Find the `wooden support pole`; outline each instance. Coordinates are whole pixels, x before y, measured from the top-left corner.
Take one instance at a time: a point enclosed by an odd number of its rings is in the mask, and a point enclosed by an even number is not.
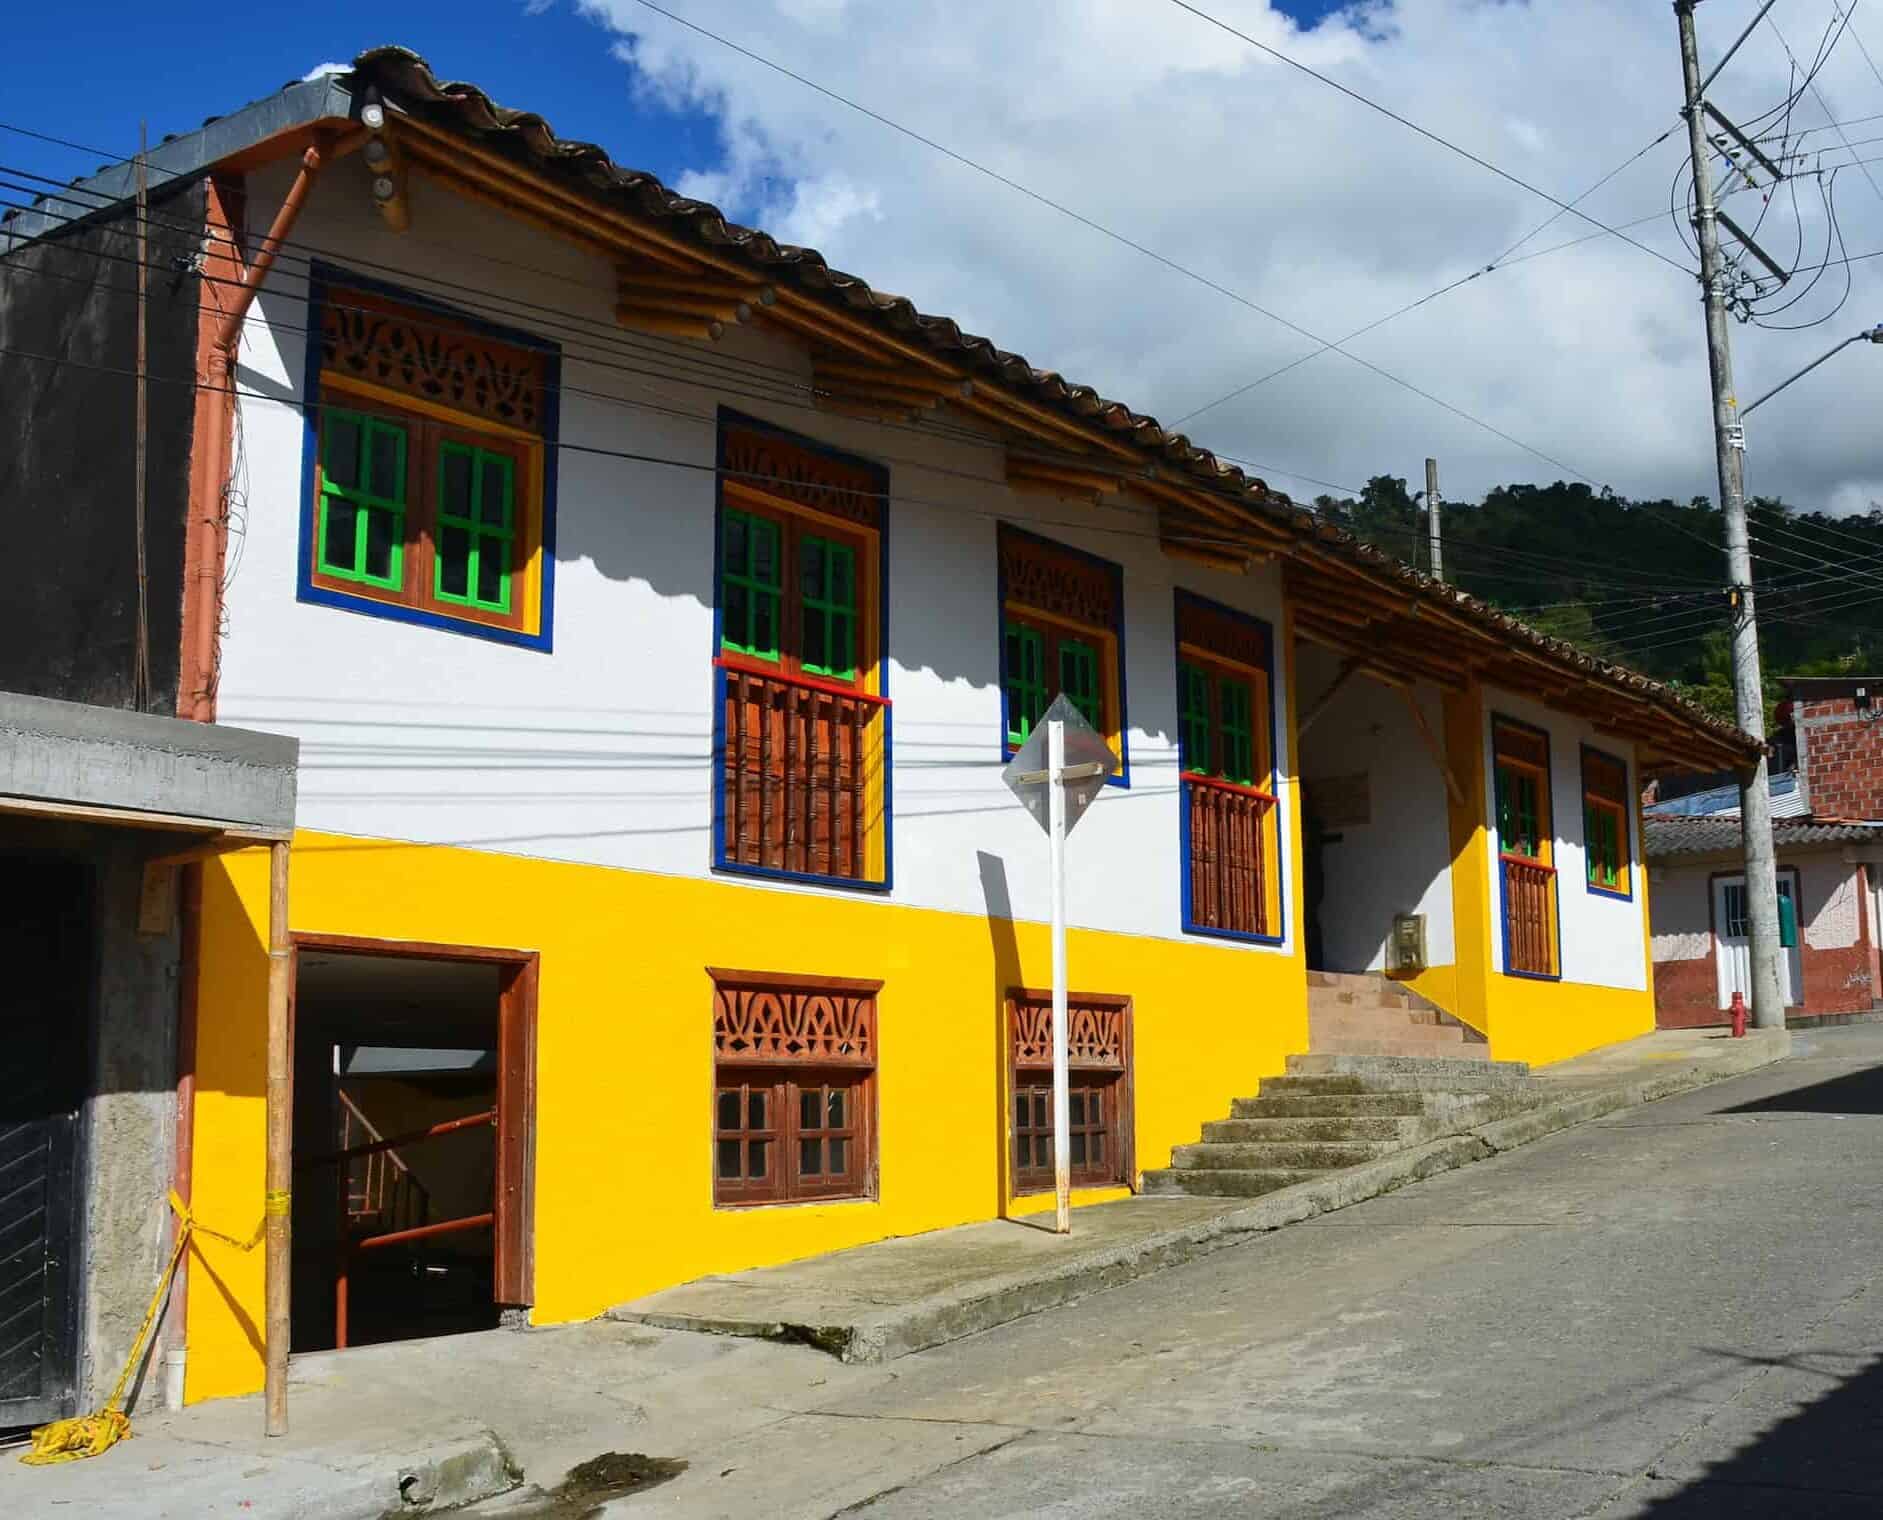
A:
[[[291,987],[292,953],[289,937],[289,844],[284,841],[270,844],[267,1028],[266,1150],[264,1214],[265,1236],[265,1434],[276,1437],[287,1434],[287,1385],[290,1319],[292,1111]]]
[[[1414,724],[1440,772],[1452,802],[1460,806],[1464,805],[1466,796],[1450,765],[1442,746],[1430,727],[1413,688],[1406,687],[1401,689]]]
[[[1348,682],[1361,668],[1365,662],[1357,658],[1350,658],[1343,662],[1331,683],[1308,711],[1298,719],[1295,736],[1298,741],[1328,708],[1334,699]]]

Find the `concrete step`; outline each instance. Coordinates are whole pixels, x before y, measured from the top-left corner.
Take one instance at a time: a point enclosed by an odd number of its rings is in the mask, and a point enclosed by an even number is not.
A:
[[[1461,1041],[1466,1033],[1460,1025],[1440,1021],[1439,1016],[1428,1017],[1417,1011],[1405,1010],[1369,1011],[1347,1009],[1313,1016],[1310,1023],[1311,1038],[1317,1041],[1325,1036],[1347,1036],[1376,1033],[1399,1037],[1424,1038],[1445,1041]]]
[[[1232,1100],[1232,1119],[1332,1118],[1358,1116],[1384,1116],[1417,1117],[1427,1113],[1426,1096],[1418,1091],[1329,1093],[1272,1091],[1274,1082],[1286,1079],[1264,1079],[1259,1096]]]
[[[1430,1078],[1457,1075],[1478,1084],[1494,1080],[1523,1084],[1531,1078],[1527,1062],[1489,1062],[1467,1058],[1443,1058],[1322,1054],[1290,1055],[1287,1059],[1287,1075],[1291,1077],[1336,1076],[1387,1077],[1401,1075],[1416,1075]]]
[[[1175,1169],[1286,1170],[1330,1170],[1356,1165],[1401,1148],[1397,1140],[1369,1141],[1328,1141],[1300,1140],[1250,1143],[1207,1143],[1174,1147],[1171,1164]]]
[[[1415,1070],[1372,1074],[1348,1073],[1291,1074],[1263,1080],[1262,1097],[1352,1097],[1401,1093],[1431,1096],[1467,1093],[1527,1091],[1529,1079],[1499,1072],[1495,1062],[1462,1061],[1441,1063],[1463,1069],[1424,1074]],[[1345,1060],[1402,1059],[1413,1065],[1440,1064],[1417,1058],[1334,1055],[1324,1059]],[[1475,1079],[1470,1073],[1474,1068],[1479,1074]]]
[[[1323,1176],[1323,1172],[1312,1170],[1167,1169],[1144,1173],[1144,1193],[1152,1195],[1184,1194],[1198,1196],[1254,1197]]]
[[[1277,1141],[1369,1141],[1408,1145],[1429,1137],[1432,1126],[1423,1116],[1385,1115],[1381,1116],[1326,1116],[1235,1118],[1205,1122],[1202,1126],[1202,1144]]]
[[[1488,1062],[1490,1057],[1483,1047],[1474,1047],[1457,1040],[1447,1041],[1415,1036],[1353,1035],[1326,1037],[1317,1034],[1312,1043],[1315,1054],[1467,1060],[1477,1065]]]

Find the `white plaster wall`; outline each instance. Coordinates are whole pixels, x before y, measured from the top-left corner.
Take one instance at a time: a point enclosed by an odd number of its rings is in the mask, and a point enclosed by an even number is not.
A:
[[[1861,936],[1859,914],[1862,908],[1855,866],[1832,854],[1796,857],[1803,901],[1801,931],[1804,944],[1812,950],[1844,950],[1858,943]]]
[[[1413,911],[1427,916],[1427,964],[1440,967],[1455,962],[1447,792],[1440,773],[1400,691],[1359,676],[1344,684],[1299,742],[1305,788],[1318,779],[1366,773],[1370,796],[1370,823],[1337,825],[1340,842],[1323,847],[1325,892],[1319,909],[1326,969],[1344,971],[1383,970],[1394,915]],[[1337,677],[1342,656],[1302,640],[1297,645],[1297,673],[1303,710],[1310,710]],[[1433,736],[1443,735],[1442,701],[1438,689],[1421,684],[1414,692]]]
[[[247,326],[241,362],[244,509],[230,577],[220,688],[222,720],[301,738],[300,825],[340,833],[479,848],[690,876],[710,874],[714,412],[721,403],[884,463],[890,471],[890,692],[894,705],[894,900],[952,911],[1048,917],[1044,837],[1000,783],[995,524],[1005,519],[1123,564],[1130,789],[1108,788],[1070,840],[1069,916],[1074,925],[1177,938],[1181,932],[1172,595],[1177,584],[1272,621],[1280,646],[1280,575],[1269,565],[1246,578],[1184,565],[1160,554],[1151,512],[1048,502],[1008,491],[998,445],[846,420],[783,401],[775,378],[809,368],[791,344],[742,330],[714,349],[642,339],[613,326],[613,271],[606,262],[417,182],[410,233],[391,235],[373,214],[361,164],[346,159],[318,184],[294,236],[359,272],[474,307],[498,299],[513,310],[484,315],[564,343],[553,653],[543,653],[295,600],[303,444],[302,395],[307,288],[296,266],[278,268]],[[250,214],[265,225],[288,181],[284,170],[251,181]],[[521,301],[580,315],[583,336],[515,311]],[[1282,837],[1296,828],[1293,789],[1282,786]],[[1291,913],[1295,888],[1284,849],[1282,888]],[[1286,712],[1286,672],[1277,665],[1276,711]],[[840,890],[753,883],[750,890]],[[470,297],[445,281],[502,294]],[[622,452],[699,466],[612,457]]]
[[[1713,954],[1710,899],[1710,865],[1662,865],[1651,868],[1652,957],[1656,964],[1707,958]]]
[[[1637,809],[1629,808],[1632,899],[1624,899],[1588,890],[1586,879],[1580,748],[1585,743],[1627,762],[1630,796],[1640,785],[1633,745],[1598,733],[1588,721],[1556,713],[1530,698],[1486,687],[1484,734],[1486,821],[1494,842],[1496,829],[1491,728],[1495,716],[1514,718],[1550,735],[1550,790],[1558,893],[1561,975],[1563,981],[1634,990],[1646,989],[1647,972],[1641,897],[1646,888]],[[1501,875],[1495,847],[1489,853],[1490,900],[1493,905],[1492,957],[1494,969],[1503,970]]]

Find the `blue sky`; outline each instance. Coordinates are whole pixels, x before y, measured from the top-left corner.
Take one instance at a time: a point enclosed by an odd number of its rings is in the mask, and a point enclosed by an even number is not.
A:
[[[256,24],[223,27],[212,42],[182,12],[112,0],[84,12],[82,41],[74,36],[74,12],[29,0],[11,13],[5,30],[12,58],[40,60],[37,70],[9,66],[0,89],[0,119],[123,155],[135,150],[140,119],[148,120],[152,142],[271,92],[322,62],[345,62],[366,47],[394,41],[422,53],[442,75],[476,82],[506,105],[538,110],[562,136],[597,140],[624,160],[669,178],[688,168],[713,168],[721,156],[714,124],[702,114],[669,114],[634,100],[629,68],[610,55],[607,36],[563,0],[531,16],[520,0],[425,0],[392,7],[345,0],[262,7]],[[0,132],[0,162],[66,176],[92,168],[92,160]]]

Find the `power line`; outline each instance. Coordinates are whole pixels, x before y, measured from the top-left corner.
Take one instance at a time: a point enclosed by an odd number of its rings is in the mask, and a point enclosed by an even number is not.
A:
[[[1338,344],[1348,344],[1502,267],[1514,252],[1566,214],[1559,209],[1489,262],[1344,336]],[[1337,346],[1330,342],[1175,419],[1171,425],[1174,429],[1217,407],[1238,398]],[[1676,128],[1670,127],[1577,196],[1571,206],[1578,205],[1672,135]],[[1621,230],[1640,223],[1624,223],[1616,228],[1599,231],[1560,248],[1612,234],[1619,236]],[[1640,219],[1642,223],[1658,219],[1659,212]]]
[[[749,399],[791,406],[806,410],[817,410],[812,397],[812,386],[800,376],[794,376],[782,390],[753,391],[749,384],[741,387],[736,367],[737,361],[723,361],[705,359],[683,351],[671,355],[663,349],[653,351],[656,357],[680,359],[684,362],[708,363],[707,373],[703,375],[637,368],[634,364],[597,357],[590,353],[582,353],[570,347],[570,355],[598,367],[650,378],[658,378],[696,386],[714,388]],[[552,313],[573,319],[575,325],[567,329],[575,332],[586,341],[604,341],[611,347],[618,347],[629,340],[618,330],[610,329],[603,340],[589,339],[588,329],[594,322],[578,315],[537,303],[498,295],[483,288],[452,281],[438,280],[433,276],[370,260],[363,260],[367,267],[427,283],[436,283],[453,292],[456,299],[474,314],[500,317],[510,320],[527,320],[542,325],[541,316],[521,315],[502,303],[519,304],[530,309],[530,313]],[[283,278],[308,282],[313,276],[290,266],[298,264],[312,267],[313,259],[285,251],[277,262],[277,273]],[[573,393],[589,395],[615,404],[635,406],[703,420],[692,414],[595,392],[585,392],[572,387]],[[1518,556],[1524,560],[1545,563],[1543,557],[1528,555],[1494,546],[1472,546],[1466,553],[1475,552],[1481,547],[1489,552],[1509,557]],[[946,435],[946,430],[938,427],[915,427],[911,425],[885,422],[885,426],[897,427],[928,437]],[[132,263],[128,255],[113,254],[103,249],[93,250],[95,257]],[[1586,572],[1572,561],[1560,558],[1546,562],[1555,566],[1566,566]],[[169,222],[169,226],[181,231],[196,232],[201,230],[180,222]],[[315,246],[288,239],[281,245],[285,249]],[[986,440],[978,435],[963,434],[965,441],[984,446]],[[293,324],[277,323],[284,330],[305,332],[305,328],[296,328]],[[631,348],[627,357],[646,361],[643,354]],[[227,283],[208,276],[203,276],[211,285]],[[1331,482],[1315,481],[1337,490],[1345,489]],[[42,271],[24,271],[22,266],[14,265],[15,269],[34,274],[49,273]],[[415,325],[424,326],[440,326],[444,324],[427,324],[420,318]],[[905,461],[923,467],[936,468],[919,461]],[[1258,468],[1269,468],[1250,461],[1240,461]],[[1612,567],[1600,566],[1605,573],[1612,573]],[[233,242],[233,237],[219,233],[226,241]],[[0,260],[0,271],[9,268],[7,264]],[[67,217],[66,221],[79,221],[79,217]],[[551,322],[549,326],[568,326],[561,323]],[[324,253],[328,250],[315,248],[316,252]],[[1278,470],[1277,473],[1288,474],[1292,472]],[[1314,477],[1298,477],[1313,481]],[[99,192],[86,192],[97,196]]]
[[[1409,381],[1319,335],[1208,276],[877,111],[650,0],[634,2],[935,151],[1233,301],[1318,345],[1333,348],[1347,359],[1527,453],[1592,485],[1601,482]],[[1660,254],[1654,254],[1677,268],[1682,267]]]
[[[1253,37],[1186,0],[1169,0],[1169,3],[1284,64],[1307,75],[1453,153],[1573,215],[1689,276],[1693,272],[1651,247],[1626,236],[1579,209],[1574,203],[1565,201],[1374,100]],[[651,0],[638,0],[643,4],[651,4]]]

